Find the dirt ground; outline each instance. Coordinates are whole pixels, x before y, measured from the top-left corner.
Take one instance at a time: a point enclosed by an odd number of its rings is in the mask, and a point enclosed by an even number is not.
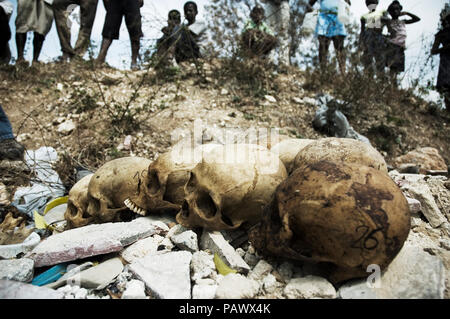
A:
[[[317,93],[333,91],[328,87],[313,86],[307,74],[293,67],[287,74],[266,73],[260,78],[249,72],[244,79],[241,73],[233,74],[231,67],[225,71],[217,64],[203,64],[200,77],[196,65],[186,65],[180,70],[167,70],[158,73],[152,69],[137,71],[121,71],[106,67],[94,69],[88,62],[67,64],[51,63],[29,67],[19,66],[5,66],[0,69],[0,102],[8,115],[17,138],[29,149],[36,149],[42,146],[53,146],[62,157],[63,163],[59,170],[63,181],[73,175],[74,167],[80,166],[94,170],[110,159],[132,154],[152,159],[164,152],[179,139],[194,131],[194,125],[201,125],[203,130],[236,129],[279,129],[279,133],[293,137],[313,139],[326,136],[313,129],[312,123],[317,107],[313,103]],[[450,117],[448,112],[440,111],[432,112],[426,102],[407,92],[397,91],[397,98],[389,104],[368,97],[349,118],[350,123],[356,131],[368,137],[372,143],[385,157],[388,164],[394,158],[418,147],[433,147],[439,150],[446,163],[450,165]],[[69,120],[74,124],[74,129],[69,132],[58,131],[60,125]],[[121,145],[128,134],[132,139],[130,150]]]

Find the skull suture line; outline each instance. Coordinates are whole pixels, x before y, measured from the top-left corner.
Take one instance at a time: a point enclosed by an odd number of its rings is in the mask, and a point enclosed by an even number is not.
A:
[[[176,218],[179,223],[188,228],[203,227],[210,230],[220,230],[237,228],[245,222],[252,224],[259,221],[264,207],[270,200],[276,188],[287,176],[286,170],[279,158],[264,147],[247,144],[230,144],[216,147],[208,153],[204,155],[203,159],[191,172],[189,180],[185,186],[185,198],[181,209]]]
[[[291,176],[280,184],[270,205],[266,206],[261,223],[249,231],[249,240],[260,252],[315,263],[320,263],[327,266],[329,279],[334,283],[349,279],[367,276],[367,267],[371,264],[376,264],[385,269],[401,249],[410,229],[410,218],[409,207],[405,197],[393,180],[384,172],[359,164],[338,162],[320,161],[314,164],[306,165],[294,171]]]
[[[93,222],[99,223],[106,222],[118,221],[129,218],[129,209],[140,215],[146,215],[146,209],[136,207],[133,205],[125,205],[125,201],[131,197],[138,196],[143,190],[143,180],[151,161],[147,159],[138,157],[124,157],[107,162],[95,172],[89,183],[88,190],[88,199],[87,214],[93,218]]]
[[[86,176],[81,179],[73,186],[69,192],[66,213],[65,211],[64,217],[67,222],[67,229],[73,228],[80,227],[87,225],[95,218],[87,214],[88,198],[88,189],[89,183],[94,173]]]
[[[148,166],[147,173],[144,177],[142,183],[142,191],[136,196],[131,196],[126,203],[128,205],[143,208],[152,211],[169,211],[178,212],[184,199],[184,186],[188,180],[192,169],[200,162],[204,154],[217,146],[216,144],[205,144],[194,148],[183,146],[173,148],[168,152],[162,154],[153,162]]]

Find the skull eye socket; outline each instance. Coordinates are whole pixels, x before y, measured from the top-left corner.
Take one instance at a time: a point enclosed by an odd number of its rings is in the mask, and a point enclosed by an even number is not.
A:
[[[214,202],[211,197],[208,193],[202,192],[197,199],[197,206],[199,210],[203,213],[206,218],[210,218],[215,216],[217,212],[217,208]]]
[[[181,212],[183,217],[187,218],[189,215],[189,206],[186,200],[184,200],[182,204],[182,207]]]
[[[70,201],[68,201],[67,206],[68,204],[68,209],[71,216],[75,217],[78,213],[78,210],[76,206]]]
[[[157,171],[153,170],[148,173],[149,174],[147,187],[149,191],[149,193],[153,195],[157,193],[161,186],[156,172]]]

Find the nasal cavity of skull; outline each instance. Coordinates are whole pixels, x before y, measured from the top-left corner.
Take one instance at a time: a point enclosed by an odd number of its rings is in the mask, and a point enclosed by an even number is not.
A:
[[[197,183],[195,174],[192,171],[190,174],[190,177],[186,185],[186,191],[189,193],[193,192]]]
[[[182,204],[181,212],[183,217],[187,218],[189,215],[189,206],[186,200],[184,200]]]
[[[161,186],[158,178],[157,173],[155,170],[151,170],[148,174],[149,174],[148,183],[147,187],[149,191],[149,193],[153,195],[157,193],[160,190]]]
[[[78,210],[77,208],[72,202],[68,201],[68,209],[70,213],[70,215],[75,216],[78,214]]]

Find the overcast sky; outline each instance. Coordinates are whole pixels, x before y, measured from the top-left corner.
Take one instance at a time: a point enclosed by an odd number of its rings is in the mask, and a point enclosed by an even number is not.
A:
[[[406,64],[414,68],[413,73],[419,73],[421,68],[418,62],[427,58],[430,54],[422,49],[424,39],[428,42],[433,41],[438,26],[440,11],[449,0],[401,0],[404,10],[418,15],[422,20],[418,23],[407,26],[407,41]],[[166,23],[168,10],[177,9],[181,12],[185,0],[144,0],[145,4],[141,11],[143,18],[143,27],[144,37],[142,43],[144,48],[153,44],[155,39],[161,36],[161,29]],[[107,57],[107,62],[111,65],[118,68],[129,68],[130,53],[129,38],[124,21],[123,21],[120,34],[120,39],[114,41]],[[59,42],[54,23],[46,39],[40,58],[43,61],[50,61],[61,55]],[[91,39],[96,45],[95,56],[98,52],[101,41],[101,32],[103,27],[105,12],[103,1],[99,0],[97,12],[92,33]],[[352,0],[351,8],[356,22],[360,21],[359,17],[367,11],[364,0]],[[200,15],[205,19],[203,6],[209,2],[208,0],[197,0]],[[437,77],[437,67],[431,70],[427,70],[427,76],[432,79]],[[392,0],[380,0],[379,8],[387,8]],[[13,57],[17,56],[14,37],[10,42]],[[72,38],[72,42],[75,42],[78,29],[74,23]],[[31,60],[31,42],[27,43],[27,53]],[[14,31],[15,11],[9,23]],[[434,57],[434,64],[438,65],[438,58]],[[17,0],[10,0],[16,7]]]

